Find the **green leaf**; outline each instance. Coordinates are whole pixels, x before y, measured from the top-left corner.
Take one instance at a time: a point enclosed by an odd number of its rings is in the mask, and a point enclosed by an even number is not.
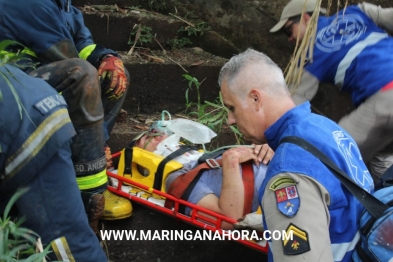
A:
[[[15,89],[5,73],[0,71],[1,78],[2,76],[5,82],[6,82],[14,96],[17,102],[17,105],[20,113],[21,119],[22,117],[22,109],[21,102],[17,93]]]
[[[0,42],[0,50],[4,50],[7,46],[12,45],[19,45],[24,48],[25,48],[25,46],[18,42],[11,40],[4,40]]]
[[[182,76],[187,80],[192,81],[193,79],[193,77],[188,74],[183,74]]]
[[[206,119],[208,119],[208,121],[212,122],[217,120],[218,119],[223,120],[223,113],[221,112],[217,113],[216,115],[210,116],[210,114],[208,114],[206,115]]]
[[[11,208],[18,199],[25,193],[30,189],[26,187],[25,187],[17,190],[16,192],[11,198],[7,204],[7,205],[4,211],[3,216],[3,221],[4,219],[5,221],[9,214],[9,212]]]
[[[23,261],[26,262],[43,261],[44,257],[48,254],[52,252],[53,251],[49,251],[49,250],[51,246],[49,244],[43,251],[43,252],[32,255],[28,258],[25,260]]]
[[[230,129],[235,133],[241,136],[242,136],[242,134],[238,129],[237,127],[233,126],[229,126]]]
[[[210,106],[217,108],[222,108],[222,105],[221,105],[207,101],[204,101],[204,103],[208,104]]]
[[[187,89],[185,93],[185,97],[188,104],[188,99],[189,89]]]

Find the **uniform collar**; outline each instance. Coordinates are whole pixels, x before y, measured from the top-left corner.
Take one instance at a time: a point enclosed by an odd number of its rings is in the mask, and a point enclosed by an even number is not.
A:
[[[292,127],[303,119],[305,115],[311,113],[310,103],[308,101],[304,103],[295,107],[288,111],[272,125],[266,130],[264,134],[270,147],[271,147],[275,152],[284,133],[292,132],[290,131],[295,128]]]

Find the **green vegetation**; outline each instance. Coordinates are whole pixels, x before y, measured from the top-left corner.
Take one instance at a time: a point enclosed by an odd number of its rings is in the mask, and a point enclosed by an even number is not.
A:
[[[200,86],[203,81],[199,82],[196,78],[191,76],[187,74],[182,75],[188,82],[188,87],[185,93],[186,105],[186,112],[191,109],[196,109],[196,111],[192,111],[187,114],[197,118],[198,122],[207,126],[215,132],[218,133],[222,132],[224,124],[227,124],[228,114],[228,109],[224,106],[221,94],[221,92],[214,102],[204,101],[204,103],[201,103],[200,90]],[[233,126],[229,126],[230,130],[234,135],[238,145],[244,144],[244,142],[241,134],[237,127]],[[197,102],[190,102],[189,97],[189,93],[195,86],[197,93]]]
[[[187,38],[183,37],[184,38],[176,39],[178,38],[172,39],[168,41],[167,42],[168,45],[171,46],[171,49],[180,49],[186,46],[189,46],[193,44],[192,41]]]
[[[140,43],[142,47],[145,44],[151,43],[153,41],[153,37],[152,28],[147,26],[139,25],[135,27],[130,33],[129,39],[127,43],[129,45],[134,45],[135,40],[136,41]]]
[[[200,22],[194,26],[181,27],[178,31],[179,34],[186,33],[187,33],[188,36],[193,36],[191,35],[198,37],[203,35],[206,31],[210,31],[211,29],[210,25],[208,23],[204,22]]]
[[[1,67],[7,64],[10,64],[14,66],[18,67],[22,69],[26,66],[31,67],[37,66],[29,59],[23,58],[23,54],[19,53],[13,54],[6,51],[7,47],[13,45],[18,45],[22,49],[26,47],[15,41],[9,40],[5,40],[0,42],[0,65]],[[0,71],[0,77],[4,79],[8,86],[11,90],[13,94],[20,113],[20,117],[22,118],[22,111],[26,111],[23,105],[20,100],[19,96],[14,87],[10,81],[10,77],[14,78],[11,72],[5,67],[6,72]],[[1,89],[6,87],[0,87],[0,103],[3,99],[2,91],[1,93]],[[2,151],[1,144],[0,146],[0,154]],[[23,61],[23,63],[17,63]]]
[[[49,250],[50,246],[47,246],[42,252],[36,253],[35,250],[37,246],[37,240],[36,240],[39,236],[37,234],[26,228],[21,227],[22,222],[23,224],[23,219],[17,219],[14,223],[9,216],[11,208],[17,200],[23,194],[29,189],[25,188],[17,191],[12,197],[8,203],[6,207],[2,218],[0,217],[0,262],[23,261],[27,262],[30,261],[43,261],[44,257],[50,252]]]
[[[157,11],[157,12],[161,10],[165,10],[167,9],[166,4],[166,0],[143,0],[143,1],[147,2],[151,11]]]

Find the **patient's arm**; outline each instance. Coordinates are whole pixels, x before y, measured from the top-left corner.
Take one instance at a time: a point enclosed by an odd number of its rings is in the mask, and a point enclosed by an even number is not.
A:
[[[244,196],[244,187],[240,170],[240,164],[249,160],[256,160],[257,156],[253,152],[253,148],[242,147],[238,147],[227,150],[222,157],[222,168],[223,174],[220,198],[217,197],[213,194],[209,194],[203,197],[197,204],[198,205],[234,219],[238,219],[243,216]],[[228,229],[233,229],[232,225],[227,223],[223,223],[221,228]]]

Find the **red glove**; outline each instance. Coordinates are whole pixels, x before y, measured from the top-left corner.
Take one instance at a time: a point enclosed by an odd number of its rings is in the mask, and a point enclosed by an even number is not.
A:
[[[102,60],[101,64],[98,69],[99,80],[103,81],[108,80],[109,82],[109,88],[103,91],[107,94],[109,99],[117,99],[121,97],[124,93],[126,89],[127,83],[127,78],[126,76],[123,62],[117,57],[109,55]]]

